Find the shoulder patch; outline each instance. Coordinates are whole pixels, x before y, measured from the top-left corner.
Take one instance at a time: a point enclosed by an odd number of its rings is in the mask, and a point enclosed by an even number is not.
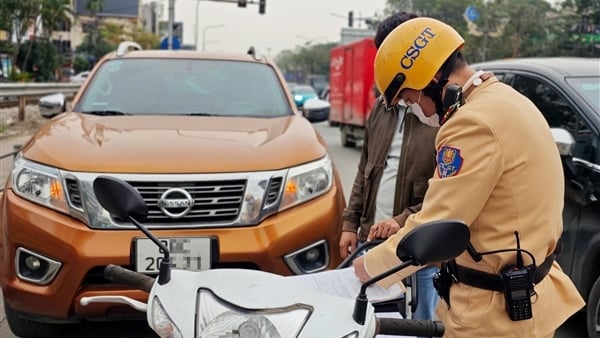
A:
[[[437,172],[439,177],[443,178],[455,176],[459,172],[461,168],[463,163],[463,159],[460,154],[460,149],[452,147],[447,146],[443,146],[437,153]]]

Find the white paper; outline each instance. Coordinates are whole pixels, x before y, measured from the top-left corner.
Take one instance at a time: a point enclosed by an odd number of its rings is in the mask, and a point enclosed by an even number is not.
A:
[[[323,292],[337,296],[355,299],[359,293],[362,284],[354,272],[354,267],[330,270],[314,273],[301,275],[289,276],[287,278],[295,279],[299,281],[304,285],[316,288]],[[394,284],[387,289],[375,284],[368,286],[366,292],[368,300],[372,303],[374,303],[401,298],[405,291],[405,287],[401,284]]]

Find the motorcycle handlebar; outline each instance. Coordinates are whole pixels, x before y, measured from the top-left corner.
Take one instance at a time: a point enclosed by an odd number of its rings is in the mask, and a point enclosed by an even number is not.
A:
[[[126,285],[149,293],[151,290],[154,283],[155,279],[146,275],[126,269],[120,266],[116,265],[108,264],[104,270],[104,276],[111,281],[117,283]]]
[[[377,318],[377,328],[376,330],[377,334],[386,335],[402,335],[417,336],[438,337],[442,337],[444,334],[444,327],[442,322],[438,321],[409,319],[387,318]]]

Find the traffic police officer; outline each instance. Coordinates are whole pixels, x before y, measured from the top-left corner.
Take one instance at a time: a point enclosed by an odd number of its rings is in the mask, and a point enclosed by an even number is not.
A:
[[[564,178],[558,150],[544,117],[531,101],[510,87],[498,81],[491,73],[477,72],[466,64],[461,52],[465,40],[451,27],[433,18],[416,18],[405,22],[388,35],[375,56],[375,81],[388,104],[392,105],[402,99],[407,103],[418,103],[432,124],[442,124],[436,138],[437,168],[429,183],[421,211],[408,217],[404,228],[381,244],[354,261],[355,274],[364,281],[402,263],[396,256],[396,246],[405,234],[420,224],[441,219],[458,219],[470,226],[472,247],[454,260],[442,265],[448,283],[439,290],[444,299],[437,307],[437,317],[444,322],[447,337],[553,337],[555,330],[567,319],[585,305],[574,285],[554,259],[562,231],[562,216],[564,192]],[[507,291],[502,283],[502,275],[507,266],[515,266],[517,237],[520,241],[520,248],[526,251],[522,265],[527,269],[531,287],[529,294],[532,318],[512,319],[507,312]],[[402,271],[379,282],[384,287],[401,280],[408,272]],[[478,254],[512,248],[514,251]]]

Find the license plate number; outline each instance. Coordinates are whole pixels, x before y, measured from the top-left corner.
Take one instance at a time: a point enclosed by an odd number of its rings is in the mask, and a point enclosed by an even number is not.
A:
[[[175,269],[194,271],[198,271],[210,269],[213,257],[211,257],[212,251],[211,245],[213,241],[208,237],[200,237],[196,238],[158,238],[169,249],[172,264]],[[160,263],[163,260],[164,254],[158,246],[148,238],[137,238],[134,243],[135,251],[135,266],[137,272],[146,273],[156,273],[159,271]]]

